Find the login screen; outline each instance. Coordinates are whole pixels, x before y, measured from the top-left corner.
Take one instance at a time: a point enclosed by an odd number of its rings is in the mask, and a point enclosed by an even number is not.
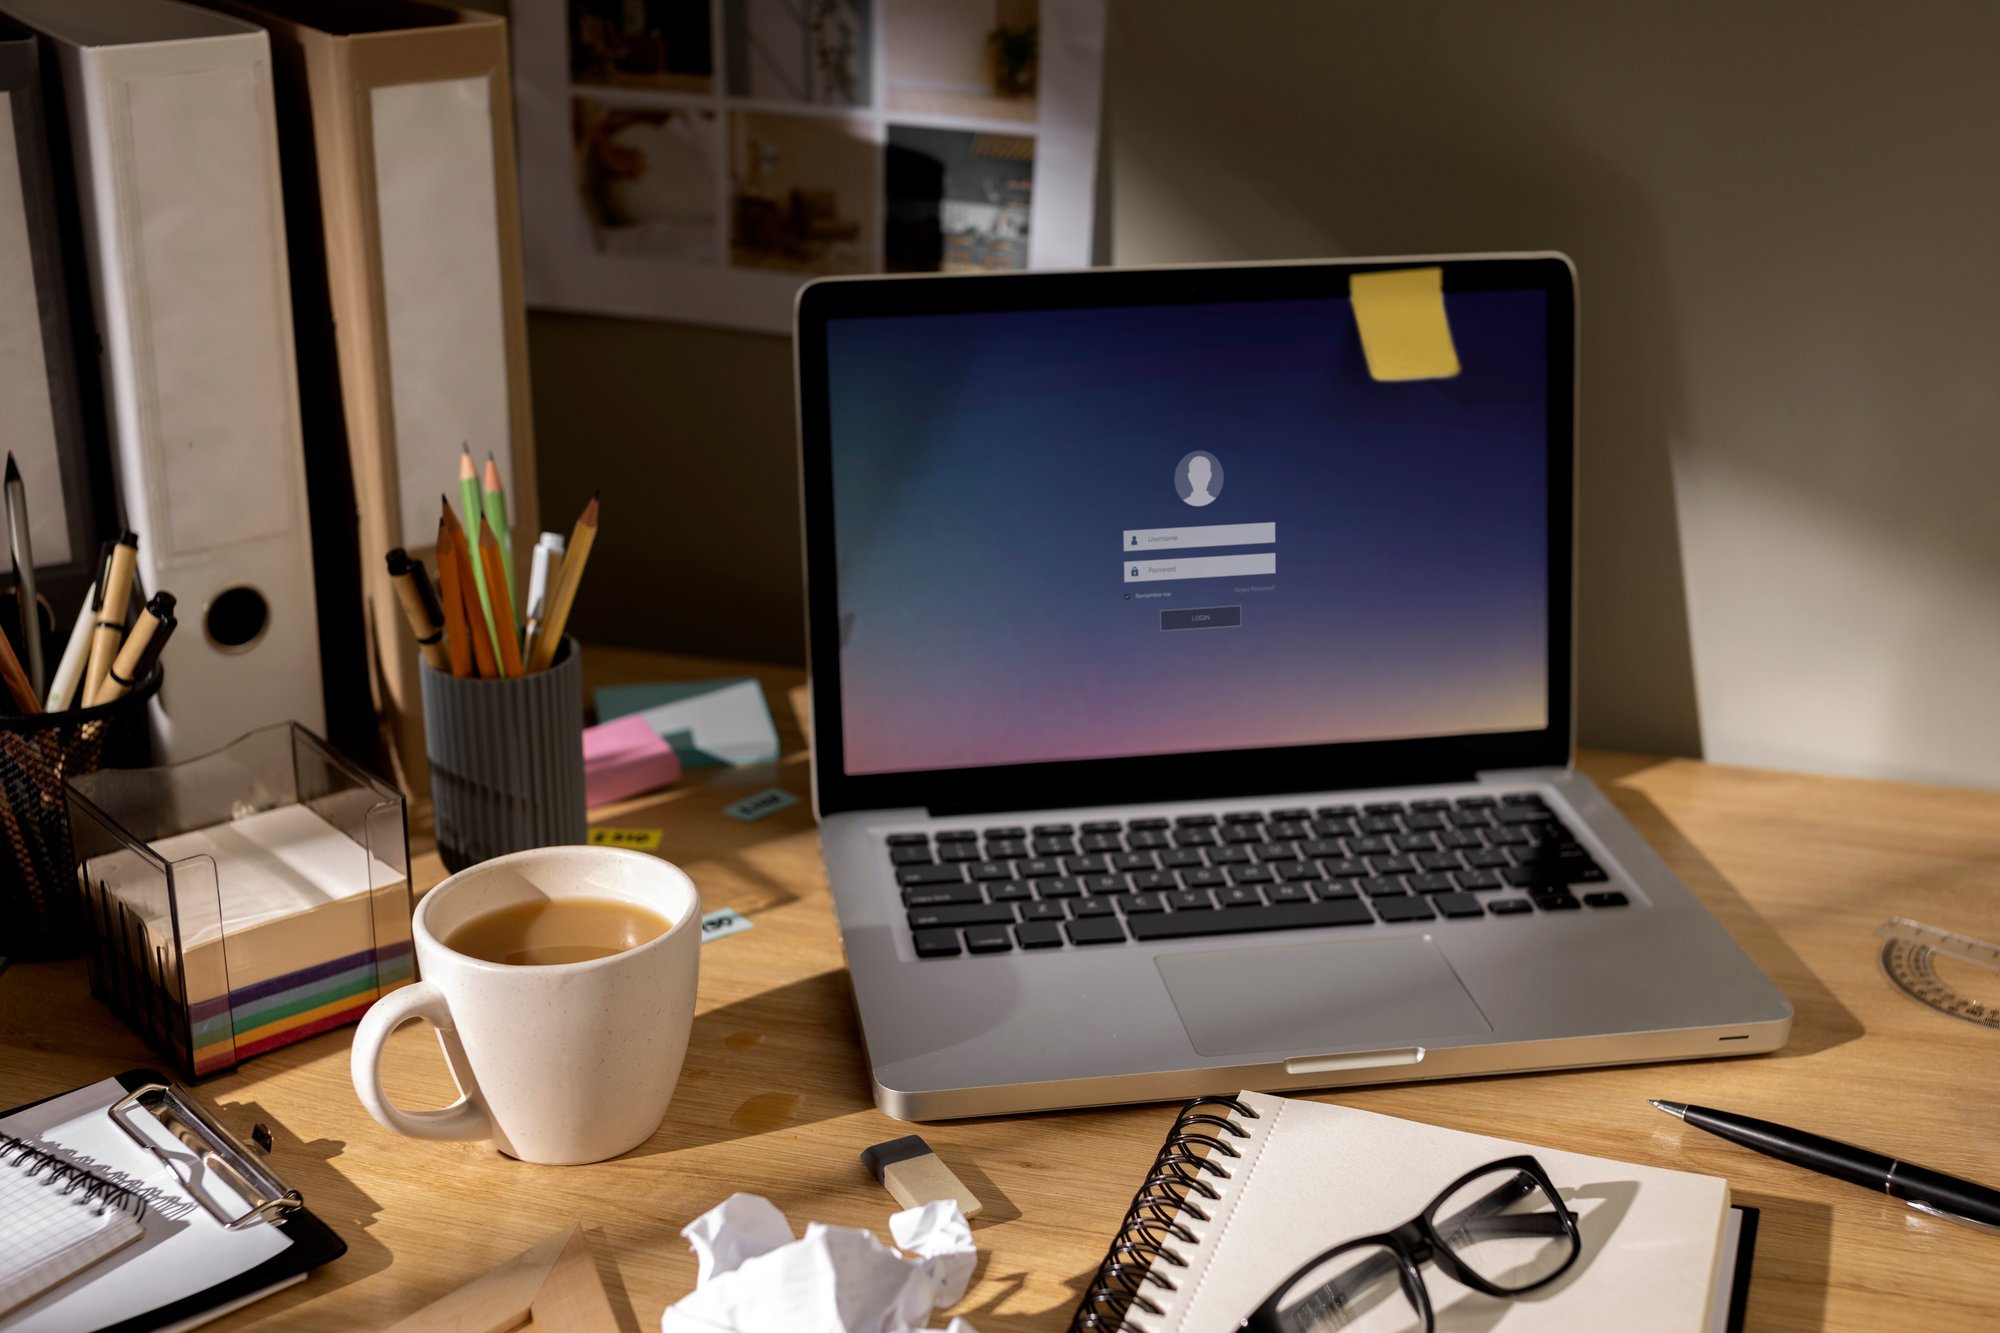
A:
[[[1384,383],[1370,377],[1348,301],[1323,299],[833,320],[827,334],[846,772],[856,774],[1542,729],[1547,723],[1548,402],[1546,300],[1540,292],[1453,292],[1446,306],[1461,369],[1452,379]]]

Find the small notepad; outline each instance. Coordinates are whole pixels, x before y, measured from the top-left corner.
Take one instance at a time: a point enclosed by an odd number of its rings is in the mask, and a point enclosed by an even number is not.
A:
[[[0,1315],[69,1279],[142,1235],[143,1202],[130,1191],[11,1136],[0,1134]]]
[[[1161,1182],[1201,1182],[1188,1198],[1201,1212],[1179,1211],[1171,1235],[1158,1218],[1120,1235],[1137,1243],[1163,1282],[1134,1286],[1128,1259],[1108,1310],[1096,1286],[1083,1307],[1101,1311],[1096,1327],[1134,1333],[1230,1333],[1295,1269],[1340,1242],[1393,1228],[1419,1213],[1449,1182],[1485,1163],[1525,1153],[1535,1156],[1576,1214],[1583,1250],[1571,1269],[1547,1287],[1508,1301],[1471,1291],[1434,1265],[1423,1272],[1439,1330],[1509,1333],[1557,1329],[1617,1329],[1624,1333],[1683,1333],[1720,1326],[1729,1308],[1735,1244],[1728,1186],[1722,1179],[1612,1160],[1441,1128],[1348,1107],[1248,1092],[1192,1104],[1172,1132],[1140,1198]],[[1355,1309],[1339,1327],[1359,1333],[1408,1328],[1410,1312],[1398,1302]],[[1205,1165],[1191,1165],[1191,1145],[1216,1142]],[[1119,1257],[1136,1251],[1115,1249],[1094,1281],[1101,1285]]]

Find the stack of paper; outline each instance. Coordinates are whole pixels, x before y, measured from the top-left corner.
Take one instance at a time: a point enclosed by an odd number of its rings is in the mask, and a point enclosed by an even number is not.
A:
[[[194,1024],[194,1071],[200,1075],[305,1036],[354,1021],[380,993],[412,979],[407,880],[305,805],[290,805],[155,841],[150,850],[175,868],[177,900],[172,914],[158,891],[159,873],[142,855],[130,851],[97,857],[88,866],[91,881],[139,918],[154,950],[172,951],[177,913],[184,985]]]

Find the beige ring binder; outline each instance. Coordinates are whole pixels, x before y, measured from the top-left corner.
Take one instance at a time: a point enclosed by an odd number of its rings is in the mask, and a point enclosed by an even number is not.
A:
[[[324,242],[322,272],[296,271],[296,284],[323,283],[332,314],[331,346],[301,346],[301,358],[335,356],[358,514],[358,551],[376,704],[391,729],[403,787],[419,794],[427,787],[418,660],[382,557],[393,546],[430,559],[439,493],[454,486],[461,447],[494,454],[507,484],[515,532],[538,531],[506,21],[425,0],[204,0],[209,5],[266,29],[277,64],[288,188],[295,198],[316,199]]]

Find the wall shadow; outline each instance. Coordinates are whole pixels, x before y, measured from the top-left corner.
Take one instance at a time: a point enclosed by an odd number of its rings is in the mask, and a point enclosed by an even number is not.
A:
[[[1185,39],[1215,20],[1190,0],[1111,7],[1107,104],[1117,124],[1118,260],[1125,263],[1560,249],[1577,261],[1582,312],[1579,528],[1579,729],[1585,744],[1699,755],[1701,741],[1671,444],[1685,430],[1684,371],[1659,208],[1624,163],[1609,157],[1535,85],[1536,70],[1472,49],[1466,16],[1430,5],[1240,6],[1229,11],[1227,52],[1259,52],[1257,61],[1218,59],[1212,45]]]

